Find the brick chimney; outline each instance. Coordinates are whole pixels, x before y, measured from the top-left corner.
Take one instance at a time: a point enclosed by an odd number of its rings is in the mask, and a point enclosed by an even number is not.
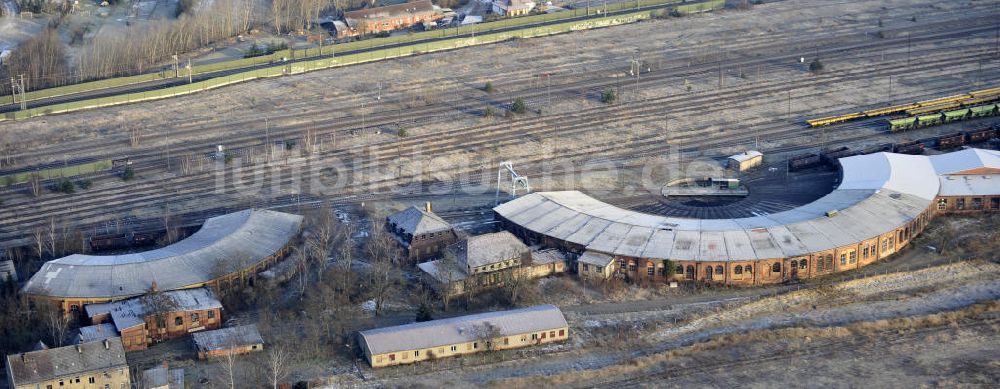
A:
[[[433,212],[431,202],[430,203],[429,201],[425,203],[425,208],[426,212],[431,213]]]

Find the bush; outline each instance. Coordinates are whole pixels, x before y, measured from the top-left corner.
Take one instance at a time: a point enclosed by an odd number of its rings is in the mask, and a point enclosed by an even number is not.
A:
[[[613,89],[608,89],[603,91],[602,90],[600,97],[600,101],[607,104],[611,104],[617,101],[617,92]]]
[[[230,164],[234,159],[235,158],[233,154],[232,153],[227,151],[224,155],[224,163],[226,164]]]
[[[285,143],[285,149],[287,150],[291,150],[295,148],[296,142],[293,140],[286,140]]]
[[[88,179],[84,179],[76,182],[77,187],[81,189],[81,190],[85,190],[89,189],[92,185],[92,181]]]
[[[511,111],[517,114],[523,114],[527,111],[527,107],[525,101],[520,97],[515,99],[511,106]]]
[[[409,135],[406,129],[404,128],[399,128],[397,131],[397,135],[399,138],[403,138]]]
[[[812,61],[809,66],[810,71],[814,73],[819,73],[823,71],[824,69],[824,64],[817,58]]]
[[[431,309],[427,304],[421,303],[418,309],[415,320],[417,322],[423,322],[433,320]]]
[[[496,113],[495,109],[491,106],[487,106],[483,109],[482,114],[483,118],[493,118],[496,114]]]
[[[130,166],[126,166],[122,173],[122,178],[124,181],[128,181],[134,178],[134,169]]]
[[[493,84],[490,82],[486,82],[483,88],[483,92],[484,91],[487,93],[493,93],[495,90]]]
[[[70,180],[63,178],[53,185],[51,188],[52,191],[61,193],[70,194],[74,193],[75,189],[73,184]]]

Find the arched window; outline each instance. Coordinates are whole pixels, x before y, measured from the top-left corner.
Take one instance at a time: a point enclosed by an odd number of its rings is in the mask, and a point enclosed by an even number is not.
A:
[[[688,265],[686,271],[686,278],[690,279],[694,279],[695,277],[695,269],[693,265]]]
[[[713,278],[713,267],[711,266],[706,266],[705,271],[706,277],[709,281],[710,280]]]
[[[790,267],[793,269],[797,268],[798,266],[798,264],[796,260],[792,260],[790,263]]]
[[[742,274],[743,270],[743,269],[741,265],[737,265],[734,269],[734,274],[738,275]]]
[[[719,265],[721,266],[716,266],[715,273],[719,275],[723,275],[724,274],[724,270],[723,266]]]
[[[750,274],[754,273],[753,272],[752,265],[745,265],[744,268],[745,273]]]
[[[779,263],[774,263],[772,266],[772,272],[781,272],[781,264]]]
[[[684,273],[684,269],[683,265],[677,265],[675,273],[679,274],[683,274]]]
[[[805,259],[801,259],[799,263],[800,270],[801,269],[805,269],[808,267],[807,260]]]

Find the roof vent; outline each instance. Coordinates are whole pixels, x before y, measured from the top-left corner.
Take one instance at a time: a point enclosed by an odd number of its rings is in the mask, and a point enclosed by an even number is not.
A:
[[[110,347],[109,346],[109,342],[106,338],[103,342],[105,348],[107,351]]]
[[[78,353],[81,353],[82,355],[82,349],[80,345],[78,343],[76,346],[76,351],[77,349]]]
[[[889,195],[890,198],[895,199],[899,199],[901,198],[901,194],[897,193],[893,193]]]
[[[832,217],[836,216],[839,212],[838,210],[829,210],[831,211],[827,211],[826,214],[827,217]]]

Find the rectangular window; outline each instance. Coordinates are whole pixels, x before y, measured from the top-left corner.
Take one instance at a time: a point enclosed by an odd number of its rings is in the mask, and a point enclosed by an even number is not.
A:
[[[559,336],[561,337],[565,336],[565,331],[564,329],[560,329],[559,332]]]
[[[208,310],[207,317],[210,319],[214,319],[215,317],[215,311],[210,310],[209,312]]]
[[[419,357],[420,353],[420,352],[421,351],[418,350],[414,351],[414,355],[415,357]]]
[[[475,342],[472,344],[473,348],[474,349],[478,349],[478,342]]]
[[[866,245],[863,249],[863,257],[864,259],[868,259],[869,257],[869,247],[867,246]]]
[[[201,319],[200,318],[198,313],[195,313],[191,314],[191,321],[193,322],[197,322]]]
[[[841,254],[840,257],[840,264],[843,266],[847,264],[846,258],[846,254]]]
[[[855,251],[851,251],[849,254],[849,263],[854,264],[852,263],[856,263],[857,259],[857,254]]]
[[[589,271],[589,268],[588,264],[583,264],[583,271],[585,272]]]
[[[655,271],[655,268],[651,266],[648,266],[647,269],[647,275],[649,276],[653,276]]]
[[[983,202],[982,198],[973,198],[971,204],[973,209],[976,210],[981,210],[983,207]]]
[[[884,252],[888,251],[888,242],[887,240],[883,240],[882,245],[882,252]]]
[[[627,268],[626,267],[626,261],[624,259],[620,259],[619,261],[620,263],[620,267],[623,269]]]
[[[595,266],[595,272],[598,273],[603,273],[603,267],[599,266]]]
[[[946,210],[947,206],[947,199],[939,199],[938,202],[938,210]]]
[[[550,331],[549,333],[549,337],[555,337],[556,332],[554,331]]]
[[[637,270],[637,266],[635,263],[631,263],[630,265],[629,263],[629,271],[632,272],[636,272]]]
[[[531,337],[532,340],[536,340],[538,339],[538,335],[536,334],[532,334]]]
[[[1000,197],[993,197],[995,198],[991,198],[991,202],[990,209],[995,210],[996,210],[1000,209]]]
[[[508,345],[509,345],[509,338],[506,338],[505,336],[503,343],[505,346]]]
[[[964,210],[965,208],[965,199],[963,198],[958,198],[960,199],[956,199],[956,209],[960,210]]]
[[[540,339],[546,339],[546,335],[548,335],[544,332],[542,332],[540,336]]]
[[[450,347],[450,350],[453,352],[457,352],[457,348],[459,347],[453,345],[453,346]]]
[[[395,361],[395,354],[389,354],[389,361]]]
[[[95,382],[95,377],[90,377],[89,376],[88,381],[90,384],[94,384]]]

